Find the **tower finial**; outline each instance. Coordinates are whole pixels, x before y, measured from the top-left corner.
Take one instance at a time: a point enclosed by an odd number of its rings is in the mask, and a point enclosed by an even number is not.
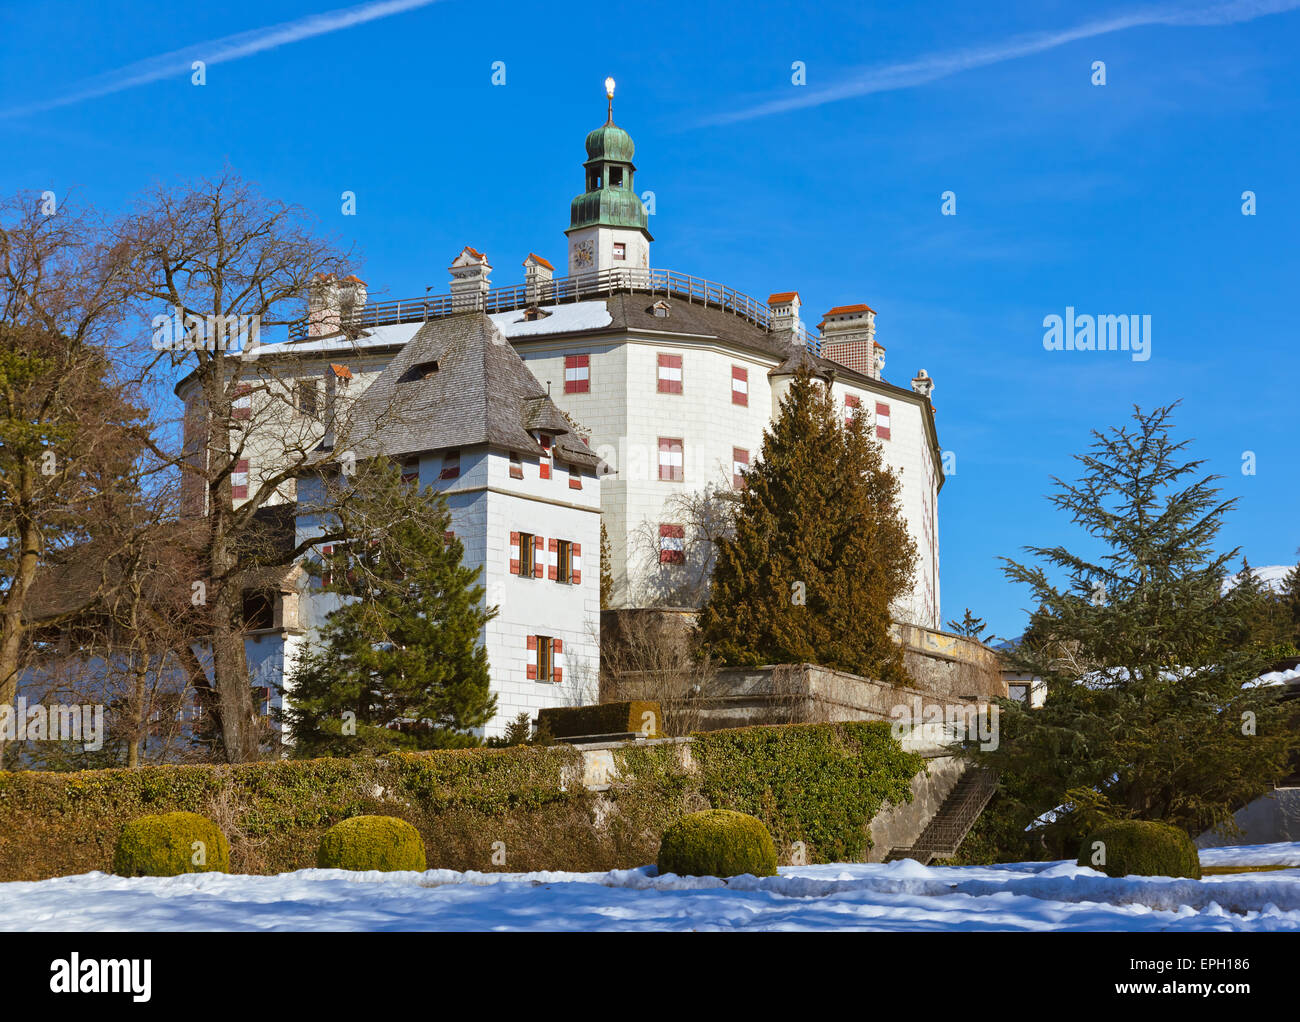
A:
[[[608,109],[608,116],[607,123],[613,124],[612,111],[612,104],[615,87],[615,80],[611,77],[607,77],[604,82],[607,97],[609,102]]]

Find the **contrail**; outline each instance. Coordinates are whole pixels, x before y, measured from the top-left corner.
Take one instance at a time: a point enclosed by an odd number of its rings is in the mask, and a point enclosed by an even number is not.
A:
[[[1017,35],[1002,42],[945,53],[934,54],[909,61],[865,69],[856,76],[817,91],[801,87],[791,91],[795,94],[739,110],[716,114],[698,122],[700,126],[733,123],[875,93],[918,86],[970,70],[1049,50],[1072,42],[1139,27],[1155,25],[1210,26],[1244,22],[1300,8],[1300,0],[1232,0],[1192,9],[1164,7],[1150,8],[1096,20],[1068,29]]]
[[[129,65],[83,81],[66,94],[58,97],[0,111],[0,119],[16,117],[71,105],[90,99],[112,94],[190,71],[193,61],[202,60],[208,66],[240,59],[275,48],[427,6],[439,0],[378,0],[351,7],[313,14],[299,19],[199,43]]]

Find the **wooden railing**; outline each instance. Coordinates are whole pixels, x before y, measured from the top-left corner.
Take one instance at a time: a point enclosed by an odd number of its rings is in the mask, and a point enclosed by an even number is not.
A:
[[[766,330],[772,330],[773,313],[767,304],[723,284],[668,270],[640,269],[608,269],[526,284],[495,288],[480,293],[444,294],[377,303],[365,306],[348,316],[343,325],[355,328],[370,328],[395,324],[427,321],[470,310],[492,313],[511,311],[535,305],[549,306],[629,292],[657,295],[721,309],[733,313]],[[308,338],[308,324],[305,319],[290,327],[290,339],[296,341]],[[813,351],[819,351],[821,341],[800,324],[798,335]]]

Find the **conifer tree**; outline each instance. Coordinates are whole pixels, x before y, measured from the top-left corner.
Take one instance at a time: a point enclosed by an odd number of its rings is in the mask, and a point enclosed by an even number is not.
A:
[[[879,444],[868,435],[861,416],[848,429],[840,423],[826,384],[803,367],[797,373],[746,479],[736,510],[734,536],[720,540],[711,592],[700,618],[701,645],[724,663],[741,665],[811,662],[890,682],[906,681],[900,646],[890,637],[891,605],[911,588],[916,550],[898,508],[899,481],[882,463]]]
[[[602,610],[608,609],[612,606],[614,585],[612,571],[612,561],[607,530],[602,516],[600,536],[600,606]]]
[[[1028,585],[1037,607],[1023,641],[1007,655],[1012,667],[1041,677],[1047,684],[1046,704],[1039,710],[1005,702],[998,749],[981,754],[987,764],[1001,770],[1005,784],[997,803],[1003,834],[1022,836],[1033,822],[1050,855],[1072,854],[1090,819],[1131,818],[1168,821],[1193,833],[1224,823],[1282,774],[1297,737],[1281,713],[1275,689],[1250,684],[1268,665],[1269,655],[1252,639],[1248,620],[1254,601],[1225,590],[1226,567],[1238,551],[1217,554],[1213,548],[1225,515],[1234,505],[1214,484],[1219,476],[1201,475],[1202,461],[1184,459],[1185,442],[1171,440],[1172,406],[1145,413],[1136,408],[1132,425],[1095,433],[1079,482],[1057,484],[1050,501],[1089,537],[1082,553],[1060,546],[1027,548],[1041,563],[1030,566],[1007,559],[1004,570],[1011,580]]]
[[[348,539],[314,565],[322,588],[340,597],[340,605],[327,616],[316,643],[303,654],[287,688],[288,708],[279,713],[299,756],[348,755],[402,748],[460,747],[480,744],[470,731],[487,723],[495,712],[495,697],[490,694],[487,652],[479,640],[482,628],[495,616],[496,608],[484,608],[480,569],[464,567],[462,542],[448,533],[451,518],[444,497],[401,481],[399,469],[384,464],[368,480],[366,499],[349,512]],[[382,533],[366,530],[368,504],[396,523]]]
[[[996,637],[992,635],[984,637],[987,626],[983,619],[974,615],[969,607],[966,607],[962,620],[950,619],[947,623],[948,629],[954,633],[972,638],[984,643],[992,642]]]

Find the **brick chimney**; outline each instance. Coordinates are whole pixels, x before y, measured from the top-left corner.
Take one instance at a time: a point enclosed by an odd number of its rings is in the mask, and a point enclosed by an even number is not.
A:
[[[368,296],[366,284],[353,274],[340,279],[331,273],[318,273],[312,279],[308,293],[308,337],[324,337],[340,332],[349,320],[365,306]]]
[[[880,379],[884,366],[884,347],[875,341],[874,310],[865,304],[834,307],[825,314],[819,328],[822,332],[821,355],[874,379]]]
[[[551,297],[551,283],[555,269],[550,262],[534,253],[530,253],[523,263],[525,274],[525,282],[528,304],[537,305]]]
[[[489,275],[492,268],[488,262],[487,257],[470,246],[466,246],[456,258],[448,269],[453,279],[450,285],[453,311],[460,311],[483,308],[485,295],[490,288]]]
[[[792,331],[798,334],[800,325],[800,297],[796,291],[771,294],[767,300],[772,312],[771,327],[773,331]]]

